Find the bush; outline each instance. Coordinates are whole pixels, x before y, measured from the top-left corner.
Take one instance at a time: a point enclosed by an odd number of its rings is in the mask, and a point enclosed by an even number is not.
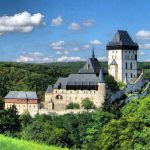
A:
[[[73,102],[69,103],[66,107],[66,109],[80,109],[80,105],[78,103],[74,103]]]
[[[114,92],[119,90],[119,87],[117,82],[114,78],[114,77],[110,75],[106,75],[105,78],[105,82],[108,86],[111,91]]]
[[[82,103],[82,107],[85,109],[94,109],[95,107],[93,102],[88,98],[87,98],[83,100]]]

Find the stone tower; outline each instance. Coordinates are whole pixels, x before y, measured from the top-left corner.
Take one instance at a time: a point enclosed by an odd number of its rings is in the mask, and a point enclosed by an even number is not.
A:
[[[108,51],[108,70],[109,74],[113,76],[117,81],[123,82],[125,81],[130,83],[136,80],[137,78],[137,56],[138,44],[133,41],[127,31],[119,30],[118,30],[110,43],[109,41],[106,47]]]
[[[104,78],[103,71],[104,70],[100,69],[98,80],[98,95],[99,99],[98,97],[99,101],[99,105],[100,103],[99,107],[100,106],[104,103],[106,95],[106,86],[104,85],[106,85],[104,81]]]

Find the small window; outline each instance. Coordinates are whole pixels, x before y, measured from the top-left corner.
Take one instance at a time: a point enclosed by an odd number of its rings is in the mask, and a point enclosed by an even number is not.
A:
[[[127,70],[127,61],[125,64]]]
[[[131,79],[133,76],[131,72],[131,74]]]
[[[132,69],[132,61],[130,64],[130,69]]]
[[[127,75],[129,74],[126,73],[126,77],[129,77]]]

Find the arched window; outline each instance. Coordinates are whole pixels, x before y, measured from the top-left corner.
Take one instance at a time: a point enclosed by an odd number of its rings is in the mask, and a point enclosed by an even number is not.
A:
[[[56,98],[58,100],[62,100],[63,98],[63,96],[61,95],[56,95],[55,99]]]

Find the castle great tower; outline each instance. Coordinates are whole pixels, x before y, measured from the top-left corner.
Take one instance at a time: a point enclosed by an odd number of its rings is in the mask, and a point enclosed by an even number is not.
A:
[[[127,31],[119,30],[118,30],[110,43],[109,41],[106,47],[108,51],[108,70],[109,74],[113,76],[118,82],[130,82],[128,83],[134,82],[137,78],[137,51],[139,47],[137,43],[134,42],[130,36]]]

